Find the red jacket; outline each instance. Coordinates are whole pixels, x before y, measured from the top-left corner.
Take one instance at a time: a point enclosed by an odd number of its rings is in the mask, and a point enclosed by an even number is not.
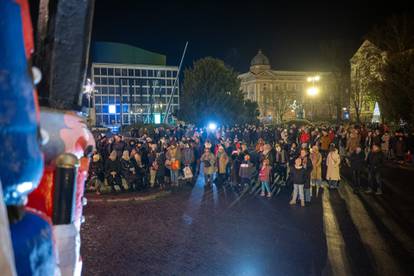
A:
[[[269,182],[270,179],[271,167],[269,166],[264,167],[262,166],[259,173],[259,180],[265,182]]]
[[[309,143],[310,139],[310,134],[305,132],[302,132],[300,136],[300,140],[299,138],[300,144],[306,143]]]

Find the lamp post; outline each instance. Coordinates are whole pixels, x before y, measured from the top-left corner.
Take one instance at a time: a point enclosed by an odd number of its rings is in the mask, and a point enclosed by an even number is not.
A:
[[[92,80],[88,78],[85,85],[84,84],[83,94],[85,94],[87,96],[88,100],[88,113],[87,120],[89,125],[91,125],[91,98],[93,104],[93,100],[95,89],[95,83],[91,81]]]

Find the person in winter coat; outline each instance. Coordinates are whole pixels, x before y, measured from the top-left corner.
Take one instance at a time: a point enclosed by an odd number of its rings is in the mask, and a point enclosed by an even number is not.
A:
[[[241,150],[240,148],[233,151],[231,156],[232,160],[231,175],[231,179],[232,183],[236,185],[240,183],[240,179],[239,174],[240,166],[243,161],[243,156],[241,152]]]
[[[123,141],[121,136],[117,135],[114,136],[114,141],[111,146],[111,152],[114,151],[115,151],[117,155],[117,156],[118,161],[121,157],[123,153],[123,151],[127,149],[127,146],[125,142]]]
[[[165,178],[165,170],[166,172],[165,164],[166,160],[165,155],[163,151],[162,151],[158,153],[157,152],[157,157],[155,161],[156,162],[156,166],[154,167],[156,170],[156,181],[159,185],[160,186],[160,190],[164,190],[166,181]]]
[[[304,185],[305,202],[310,202],[311,200],[311,193],[310,188],[311,188],[310,184],[311,180],[311,174],[313,167],[312,162],[309,157],[308,154],[307,150],[303,148],[304,149],[301,149],[299,158],[302,160],[302,166],[306,171],[306,181]]]
[[[381,142],[381,149],[383,152],[386,158],[390,157],[389,156],[390,140],[390,136],[388,131],[387,131],[382,135]]]
[[[330,140],[329,135],[328,137],[328,132],[324,130],[323,132],[322,130],[322,136],[320,140],[320,148],[321,154],[325,156],[326,157],[329,151],[329,147],[331,143]]]
[[[264,159],[262,163],[262,165],[259,172],[259,179],[261,183],[261,195],[263,198],[266,194],[267,192],[267,197],[269,198],[272,196],[269,184],[269,182],[271,178],[272,171],[272,167],[269,165],[269,161],[268,159]]]
[[[124,183],[124,189],[128,184],[132,188],[133,183],[132,171],[135,171],[135,169],[132,165],[130,159],[129,153],[126,149],[123,153],[123,154],[120,161],[121,167],[121,176],[126,183]]]
[[[190,145],[189,143],[185,143],[181,152],[181,161],[183,165],[183,169],[185,169],[187,167],[192,170],[193,164],[195,160],[194,159],[194,150]],[[192,178],[186,178],[187,183],[192,181]]]
[[[340,177],[340,167],[341,159],[339,154],[338,151],[334,145],[331,145],[329,154],[328,154],[326,162],[327,167],[327,171],[326,178],[328,181],[329,188],[338,188]]]
[[[209,186],[212,182],[214,173],[215,173],[216,169],[216,158],[212,152],[211,153],[210,148],[205,148],[203,155],[201,157],[201,162],[203,165],[203,169],[205,181],[205,186]]]
[[[361,139],[357,129],[353,129],[351,132],[347,141],[346,152],[347,150],[348,155],[352,153],[359,145],[360,147],[360,141]]]
[[[239,174],[240,178],[240,183],[242,187],[247,187],[249,186],[253,175],[255,171],[255,167],[253,163],[250,160],[250,155],[246,154],[244,157],[244,161],[240,164]]]
[[[308,145],[310,141],[310,139],[311,137],[308,129],[303,129],[299,137],[299,143],[302,144],[306,144]]]
[[[227,167],[229,160],[229,158],[227,154],[224,149],[224,147],[220,145],[218,149],[217,156],[216,154],[217,160],[217,173],[218,171],[217,182],[218,186],[222,186],[223,185],[227,175]]]
[[[105,169],[106,177],[108,184],[113,190],[114,191],[118,191],[123,190],[121,176],[121,166],[119,161],[117,158],[117,153],[116,151],[112,151],[105,165]]]
[[[87,182],[89,186],[95,190],[97,194],[100,194],[100,188],[103,184],[105,179],[104,168],[104,167],[100,154],[97,152],[95,152],[92,157],[92,162],[90,162],[90,165],[88,175],[88,180]]]
[[[150,168],[150,181],[149,179],[150,187],[152,188],[154,187],[157,181],[157,171],[159,170],[159,166],[157,161],[155,160],[153,161],[152,162]]]
[[[275,165],[275,169],[277,173],[281,178],[284,181],[286,181],[287,177],[287,173],[289,158],[287,154],[285,149],[280,144],[276,144],[275,149],[275,159],[274,161]]]
[[[397,160],[397,161],[402,162],[406,153],[406,145],[403,136],[398,136],[397,140],[394,145],[394,153]]]
[[[307,180],[307,173],[305,168],[303,168],[302,164],[302,160],[298,157],[295,161],[295,165],[291,167],[290,172],[290,176],[289,176],[292,181],[294,189],[292,194],[292,198],[290,202],[291,206],[292,205],[296,204],[298,195],[301,203],[301,206],[304,207],[305,205],[304,190],[304,186]]]
[[[143,189],[147,187],[145,187],[146,181],[145,183],[144,179],[146,175],[145,170],[144,164],[143,166],[141,155],[137,152],[135,152],[130,159],[131,165],[134,169],[133,168],[134,177],[135,189]]]
[[[322,156],[319,150],[318,146],[314,145],[312,148],[312,152],[310,154],[310,158],[312,163],[311,182],[311,195],[312,193],[312,188],[315,188],[316,192],[316,197],[318,197],[319,189],[321,188],[322,180]]]
[[[371,151],[368,155],[367,159],[368,171],[369,175],[368,175],[370,187],[367,189],[366,193],[370,194],[374,191],[375,191],[377,196],[382,194],[382,176],[381,174],[385,159],[384,155],[381,151],[379,146],[374,144]]]
[[[365,165],[365,155],[364,151],[362,151],[361,147],[357,147],[353,153],[349,156],[349,161],[352,174],[353,184],[353,189],[354,193],[358,193],[361,187],[361,174]]]
[[[298,147],[297,149],[297,144],[293,142],[291,145],[289,152],[289,165],[292,166],[295,164],[295,160],[298,158],[299,154]]]
[[[180,151],[175,144],[172,144],[168,149],[166,156],[166,167],[170,170],[171,184],[173,186],[178,187],[178,182],[179,172],[181,165],[180,163],[181,157]]]

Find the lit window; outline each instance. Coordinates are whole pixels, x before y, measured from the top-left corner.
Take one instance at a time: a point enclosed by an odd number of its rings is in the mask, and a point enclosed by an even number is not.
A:
[[[109,105],[109,113],[111,114],[115,114],[116,112],[116,106],[114,105]]]

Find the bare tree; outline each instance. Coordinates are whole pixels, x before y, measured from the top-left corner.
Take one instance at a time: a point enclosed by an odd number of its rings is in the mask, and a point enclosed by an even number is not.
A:
[[[294,98],[294,92],[285,90],[278,90],[272,91],[272,92],[265,95],[264,107],[265,111],[269,111],[267,110],[274,111],[271,113],[275,114],[276,122],[278,124],[283,122],[283,118],[286,113],[289,109],[289,107],[292,102]]]
[[[359,70],[354,70],[356,71],[352,73],[355,74],[355,75],[353,79],[354,80],[351,84],[351,92],[350,99],[351,97],[351,102],[355,110],[356,122],[359,123],[361,122],[361,118],[360,118],[362,107],[364,103],[364,96],[363,81],[360,74]]]
[[[351,47],[347,41],[337,40],[332,40],[330,41],[326,41],[321,44],[321,50],[324,56],[328,66],[329,70],[332,75],[333,82],[331,94],[329,101],[330,101],[330,105],[336,112],[336,118],[338,122],[341,118],[342,108],[347,99],[342,96],[347,94],[345,92],[349,86],[349,65],[348,61],[351,55]]]

